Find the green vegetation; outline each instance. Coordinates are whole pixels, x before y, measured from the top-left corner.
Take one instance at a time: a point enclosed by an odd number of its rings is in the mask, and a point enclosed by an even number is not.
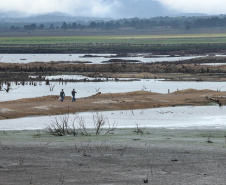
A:
[[[46,37],[33,36],[23,37],[16,37],[18,38],[10,37],[0,37],[0,41],[1,45],[6,44],[6,45],[17,44],[72,44],[70,43],[77,44],[132,44],[194,44],[217,43],[225,43],[226,41],[226,34],[181,34],[179,35],[144,35],[122,36],[78,36],[70,37],[72,36]]]
[[[11,37],[0,37],[0,52],[3,53],[106,53],[139,52],[152,52],[158,54],[166,54],[170,52],[175,52],[186,51],[186,53],[198,54],[208,52],[216,52],[220,50],[224,50],[226,47],[226,34],[176,34],[174,35],[143,35],[119,36],[115,35],[109,36],[47,36],[37,36]]]
[[[33,22],[32,20],[25,22],[12,21],[8,22],[3,20],[0,26],[0,53],[108,53],[151,52],[154,54],[198,54],[213,53],[223,51],[226,47],[226,15],[215,16],[189,17],[184,16],[174,17],[158,17],[147,19],[134,18],[130,19],[110,20],[106,21],[102,20],[78,21],[79,20],[44,22]]]

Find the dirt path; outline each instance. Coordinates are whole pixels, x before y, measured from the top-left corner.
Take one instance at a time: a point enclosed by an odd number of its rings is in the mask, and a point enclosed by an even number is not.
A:
[[[59,114],[80,112],[89,111],[123,110],[140,109],[159,107],[164,107],[186,105],[205,105],[209,104],[213,102],[223,105],[226,103],[225,99],[226,95],[226,92],[213,91],[209,90],[202,90],[186,89],[188,90],[177,91],[173,93],[165,94],[161,94],[144,91],[129,92],[127,93],[101,94],[101,93],[85,98],[80,98],[75,102],[71,102],[71,97],[66,97],[63,103],[58,100],[59,96],[48,96],[36,98],[27,99],[23,99],[14,101],[0,102],[0,119],[9,119],[29,116],[46,115],[55,115]]]

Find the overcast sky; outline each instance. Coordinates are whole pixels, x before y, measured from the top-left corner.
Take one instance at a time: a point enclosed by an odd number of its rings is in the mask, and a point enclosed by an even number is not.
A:
[[[224,0],[157,0],[166,7],[177,10],[182,12],[189,13],[198,13],[215,14],[226,14],[226,8],[225,10],[226,1]]]
[[[59,11],[57,12],[62,12],[77,16],[100,17],[110,17],[114,18],[133,17],[149,17],[163,15],[163,16],[168,15],[175,13],[195,13],[218,14],[226,14],[225,8],[226,0],[0,0],[0,11],[21,11],[30,14],[45,13]]]

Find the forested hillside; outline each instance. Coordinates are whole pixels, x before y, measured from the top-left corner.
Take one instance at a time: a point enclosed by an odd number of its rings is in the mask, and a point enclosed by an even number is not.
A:
[[[10,22],[9,19],[3,20],[5,19],[1,18],[0,29],[2,31],[21,31],[44,30],[56,30],[63,29],[61,30],[86,29],[91,29],[112,30],[123,29],[127,28],[138,29],[145,29],[164,28],[179,29],[183,29],[187,31],[194,29],[205,28],[226,27],[226,18],[225,14],[220,16],[193,16],[189,17],[185,16],[171,17],[156,17],[147,19],[136,18],[115,20],[107,19],[83,18],[69,17],[71,18],[59,16],[57,17],[52,16],[52,19],[48,18],[48,16],[41,16],[34,18],[18,19],[17,22]]]

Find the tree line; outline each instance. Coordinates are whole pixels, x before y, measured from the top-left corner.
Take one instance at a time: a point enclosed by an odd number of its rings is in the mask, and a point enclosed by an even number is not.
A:
[[[50,30],[59,29],[65,30],[74,29],[97,29],[112,30],[122,28],[146,29],[150,29],[158,27],[166,27],[175,29],[180,28],[187,30],[194,28],[199,28],[226,27],[226,16],[214,16],[192,17],[188,17],[182,16],[180,17],[158,17],[147,19],[134,18],[130,19],[124,19],[105,21],[107,22],[101,21],[93,21],[81,23],[73,22],[63,22],[59,24],[58,22],[49,24],[44,23],[39,25],[35,23],[22,25],[12,25],[10,28],[11,31],[22,31],[43,30],[52,29]]]

